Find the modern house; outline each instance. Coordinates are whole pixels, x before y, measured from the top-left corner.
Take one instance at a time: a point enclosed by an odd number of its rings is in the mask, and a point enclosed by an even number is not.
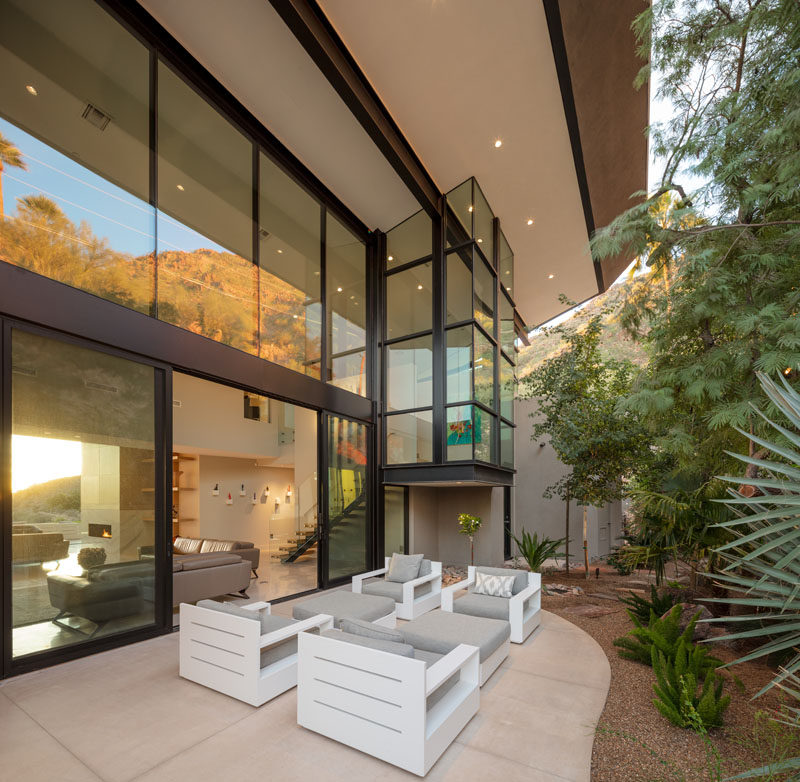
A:
[[[597,4],[582,0],[406,0],[392,3],[369,0],[0,0],[0,365],[2,369],[2,588],[2,677],[167,632],[173,627],[173,585],[186,576],[172,557],[175,550],[250,549],[251,594],[276,599],[342,583],[399,549],[447,562],[465,562],[468,543],[457,534],[456,515],[466,511],[483,516],[475,558],[500,565],[513,517],[515,351],[529,329],[564,310],[559,293],[579,302],[606,289],[630,259],[593,260],[588,235],[618,214],[645,184],[648,93],[631,87],[638,67],[630,25],[642,0]]]

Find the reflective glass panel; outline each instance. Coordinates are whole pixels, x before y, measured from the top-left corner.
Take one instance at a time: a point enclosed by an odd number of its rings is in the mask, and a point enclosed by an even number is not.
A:
[[[506,297],[502,293],[499,297],[500,339],[501,348],[512,361],[516,363],[515,343],[516,335],[514,325],[514,315],[512,306]]]
[[[446,402],[450,403],[470,400],[472,396],[472,326],[464,326],[446,331],[446,371],[447,375],[446,390]]]
[[[497,423],[495,416],[488,413],[480,408],[474,407],[474,425],[476,433],[475,448],[475,459],[482,461],[489,462],[494,464],[497,460],[495,442],[495,431]]]
[[[3,0],[0,21],[0,141],[3,147],[0,177],[0,259],[147,314],[154,304],[155,212],[149,201],[149,52],[94,1],[78,0],[69,3],[20,0]]]
[[[124,359],[15,329],[12,333],[11,536],[12,654],[16,657],[108,636],[155,624],[155,558],[152,553],[156,537],[155,485],[158,468],[155,457],[155,378],[153,368]]]
[[[167,66],[159,62],[158,82],[158,315],[161,319],[250,353],[256,353],[258,348],[258,269],[252,262],[253,221],[252,164],[252,143]]]
[[[328,416],[328,526],[329,530],[328,547],[328,570],[330,579],[342,578],[366,571],[368,566],[368,554],[367,549],[369,514],[367,468],[367,453],[368,429],[366,425],[333,416]]]
[[[513,365],[506,358],[501,356],[499,368],[500,400],[500,412],[503,417],[513,422],[514,418],[514,398],[516,387],[516,380]]]
[[[332,215],[327,212],[326,225],[326,277],[328,320],[327,330],[329,373],[329,382],[357,394],[366,395],[365,357],[367,305],[366,298],[366,249],[364,243]]]
[[[473,460],[473,450],[474,434],[472,412],[474,408],[470,405],[446,408],[447,431],[446,436],[446,457],[448,461]]]
[[[501,451],[501,466],[508,468],[513,469],[514,465],[514,435],[515,429],[507,424],[501,422],[500,427]]]
[[[499,242],[499,261],[498,266],[500,279],[500,283],[509,294],[513,296],[514,264],[514,257],[510,247],[504,235],[501,230]]]
[[[475,327],[474,332],[474,398],[491,409],[495,409],[494,394],[494,380],[495,346]]]
[[[473,306],[474,312],[473,317],[488,333],[494,335],[494,316],[495,280],[485,263],[476,256],[473,264],[474,276],[474,295]]]
[[[406,504],[405,500],[407,488],[398,486],[385,486],[384,491],[384,556],[390,556],[394,553],[406,553],[405,548]]]
[[[317,378],[320,374],[321,322],[320,204],[267,157],[260,154],[259,266],[260,356],[266,359]]]
[[[494,264],[494,216],[479,186],[476,181],[474,195],[475,200],[474,209],[474,238],[479,247],[490,264]]]
[[[432,264],[427,262],[387,276],[386,281],[386,332],[387,340],[432,329]]]
[[[389,410],[402,410],[430,406],[432,402],[432,336],[428,336],[391,344],[386,346],[387,360],[387,406]]]
[[[447,203],[452,212],[447,221],[447,229],[446,246],[451,246],[462,243],[472,237],[472,224],[474,208],[472,197],[472,179],[469,179],[448,193],[446,197]]]
[[[425,211],[421,210],[386,233],[387,248],[387,269],[428,256],[432,253],[432,221]]]
[[[471,261],[471,250],[467,249],[454,252],[446,256],[446,320],[447,324],[469,320],[473,317],[471,304],[472,294],[472,277],[469,265]]]
[[[386,433],[386,458],[387,464],[398,464],[428,462],[432,461],[432,412],[428,410],[405,414],[389,415],[384,418]]]

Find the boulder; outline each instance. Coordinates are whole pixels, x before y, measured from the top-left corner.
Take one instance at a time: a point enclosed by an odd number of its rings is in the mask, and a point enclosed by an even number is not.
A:
[[[695,641],[705,640],[710,637],[713,625],[706,623],[701,623],[701,620],[713,618],[713,615],[707,607],[694,603],[680,603],[681,610],[679,620],[680,632],[684,631],[695,614],[700,613],[697,624],[695,626],[692,640]],[[661,617],[666,618],[672,609]]]

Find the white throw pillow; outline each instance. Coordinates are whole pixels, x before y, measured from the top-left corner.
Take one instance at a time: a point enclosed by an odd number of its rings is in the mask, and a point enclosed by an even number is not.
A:
[[[506,598],[511,598],[515,577],[514,575],[506,576],[492,575],[480,572],[476,572],[475,577],[475,585],[473,589],[473,593]]]

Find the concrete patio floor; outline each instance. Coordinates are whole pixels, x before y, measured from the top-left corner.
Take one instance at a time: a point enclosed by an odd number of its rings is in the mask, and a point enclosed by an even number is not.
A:
[[[257,709],[178,677],[178,634],[173,634],[14,678],[0,684],[0,780],[27,782],[133,782],[175,782],[256,779],[366,782],[418,778],[408,773],[297,726],[295,689]],[[480,710],[428,774],[427,780],[466,780],[493,779],[514,782],[589,781],[594,729],[605,702],[610,682],[610,667],[603,651],[583,630],[552,614],[542,611],[542,626],[524,645],[511,645],[510,656],[482,688]],[[290,615],[292,602],[273,605],[274,614]]]

